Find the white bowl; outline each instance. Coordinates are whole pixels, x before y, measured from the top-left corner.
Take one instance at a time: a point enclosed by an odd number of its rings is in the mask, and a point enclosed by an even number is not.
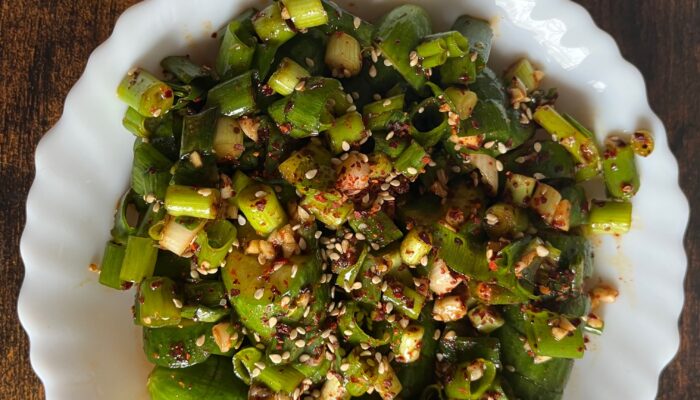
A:
[[[27,271],[19,302],[19,316],[31,340],[31,362],[45,385],[47,399],[146,399],[145,382],[150,368],[141,352],[140,329],[131,323],[132,292],[122,293],[99,286],[96,275],[88,271],[89,263],[98,261],[110,229],[115,202],[128,185],[133,137],[120,126],[125,106],[116,99],[115,89],[124,73],[136,64],[158,72],[158,62],[166,55],[191,53],[195,60],[210,61],[217,42],[209,36],[247,6],[262,6],[260,1],[207,0],[147,0],[127,10],[119,20],[111,37],[91,55],[84,74],[67,97],[62,119],[41,141],[36,152],[36,177],[27,201],[27,222],[20,247]],[[596,241],[596,263],[598,275],[617,284],[621,293],[618,303],[606,308],[606,333],[594,341],[584,359],[576,364],[565,399],[653,399],[656,393],[659,373],[678,348],[677,320],[683,303],[683,279],[687,263],[681,239],[688,220],[688,205],[677,184],[678,167],[669,149],[663,125],[649,107],[642,74],[622,58],[612,38],[597,28],[585,10],[569,0],[416,0],[430,11],[437,29],[446,29],[459,14],[468,13],[492,20],[497,31],[492,60],[497,69],[524,54],[547,71],[546,85],[560,88],[560,107],[594,129],[600,139],[611,132],[648,128],[656,134],[656,150],[650,158],[639,161],[642,187],[634,202],[634,228],[623,239],[604,238]],[[398,1],[354,0],[358,4],[350,9],[364,17],[379,16]]]

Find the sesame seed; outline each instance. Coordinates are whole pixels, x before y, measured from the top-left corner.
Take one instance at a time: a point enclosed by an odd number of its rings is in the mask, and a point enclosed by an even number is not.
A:
[[[257,368],[254,368],[250,375],[252,379],[260,375],[261,374],[261,370]]]
[[[282,362],[282,356],[281,356],[278,354],[270,354],[269,358],[274,364],[278,364]]]
[[[355,282],[352,286],[352,288],[353,290],[357,290],[361,289],[363,285],[362,284],[361,282]]]
[[[541,245],[538,245],[536,248],[537,255],[540,257],[547,257],[549,254],[550,253],[548,249],[545,247]]]
[[[205,343],[206,338],[205,335],[202,335],[198,337],[195,344],[196,344],[197,347],[202,347]]]
[[[317,169],[311,169],[305,173],[305,177],[308,179],[312,179],[317,175],[318,171]]]
[[[179,309],[183,307],[182,301],[181,301],[178,299],[173,298],[172,300],[175,306]]]
[[[387,140],[389,140],[393,138],[395,134],[395,132],[393,131],[391,131],[387,134],[386,139]]]
[[[350,330],[347,330],[343,331],[343,333],[344,335],[349,337],[352,336],[353,332]]]
[[[340,370],[344,372],[348,371],[350,367],[350,364],[346,363],[345,363],[340,366]]]
[[[392,101],[390,99],[386,99],[383,103],[383,106],[386,107],[390,105],[391,105]]]
[[[291,356],[290,352],[286,351],[282,354],[282,359],[284,360],[288,360]]]
[[[369,73],[368,71],[370,77],[373,78],[375,78],[377,75],[377,70],[375,66],[373,64],[371,67],[370,65]]]
[[[504,170],[504,167],[501,161],[500,160],[496,160],[496,170],[500,172]]]
[[[264,293],[264,289],[262,288],[258,288],[254,293],[254,298],[258,300],[259,300],[263,297]]]
[[[499,220],[499,218],[495,215],[490,213],[486,215],[486,220],[487,224],[492,226],[498,224]]]
[[[350,146],[348,142],[347,141],[343,141],[341,145],[341,147],[343,150],[344,151],[348,151],[350,150]]]
[[[198,152],[194,151],[190,154],[189,159],[190,163],[196,168],[200,168],[203,164],[201,157]]]
[[[392,312],[394,307],[393,303],[387,303],[385,308],[387,313],[391,313]]]
[[[258,191],[255,193],[255,197],[257,198],[261,198],[265,196],[266,196],[267,193],[264,191]]]
[[[387,58],[385,58],[383,62],[384,65],[388,67],[391,67],[393,65],[391,61]]]
[[[535,151],[538,152],[540,152],[542,148],[542,146],[540,142],[535,142],[533,146]]]
[[[305,362],[309,361],[311,357],[307,354],[303,354],[299,357],[299,361],[301,362]]]
[[[357,110],[357,106],[355,105],[351,105],[351,106],[347,108],[346,112],[353,112]]]
[[[418,172],[416,168],[412,167],[408,167],[406,171],[410,174],[412,175],[416,175]]]
[[[533,174],[533,177],[538,180],[546,179],[546,176],[544,174],[537,172]]]
[[[380,283],[382,279],[378,276],[374,276],[373,278],[372,276],[372,283],[376,285]]]
[[[365,235],[359,232],[355,234],[356,239],[362,241],[366,239]]]
[[[507,148],[504,143],[500,142],[498,144],[498,149],[499,153],[504,154],[507,152]]]
[[[289,336],[291,340],[295,340],[298,336],[298,332],[294,330],[290,332]]]
[[[483,144],[485,145],[483,146],[485,149],[489,149],[493,147],[494,146],[496,142],[494,141],[490,141]]]
[[[306,63],[308,67],[312,68],[316,65],[315,64],[314,60],[308,57],[305,58],[305,63]]]
[[[361,20],[359,17],[354,17],[353,21],[353,25],[355,29],[358,29],[360,26],[362,21]]]
[[[274,328],[277,324],[277,318],[273,317],[271,317],[268,321],[268,325],[270,328]]]
[[[207,197],[211,195],[212,194],[212,190],[207,188],[203,188],[198,190],[198,194],[203,195],[201,196]]]

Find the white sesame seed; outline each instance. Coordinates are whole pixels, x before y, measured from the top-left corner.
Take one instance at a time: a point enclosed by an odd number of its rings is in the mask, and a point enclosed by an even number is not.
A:
[[[350,364],[346,363],[345,363],[340,366],[340,370],[344,372],[348,371],[350,367]]]
[[[206,338],[205,335],[202,335],[198,337],[195,344],[196,344],[197,347],[202,347],[205,343]]]
[[[289,351],[285,351],[282,355],[282,359],[287,360],[291,357],[291,355]]]
[[[541,245],[538,245],[536,248],[536,252],[539,257],[547,257],[549,254],[550,253],[548,249],[545,247]]]
[[[535,151],[538,152],[540,152],[542,148],[542,146],[540,142],[535,142],[533,146]]]
[[[254,298],[258,300],[259,300],[263,297],[264,293],[264,289],[262,288],[258,288],[254,293]]]
[[[270,328],[274,328],[277,324],[277,318],[273,317],[271,317],[268,321],[268,325]]]
[[[306,179],[312,179],[317,175],[318,171],[317,169],[312,169],[308,171],[305,174]]]
[[[373,78],[375,78],[377,75],[377,70],[375,66],[373,64],[371,67],[370,65],[369,73],[368,71],[370,77]]]
[[[304,362],[305,362],[309,361],[311,357],[307,354],[303,354],[299,357],[299,361]]]
[[[255,378],[261,374],[261,370],[257,368],[254,368],[250,375],[252,377],[250,378]]]
[[[347,108],[346,112],[353,112],[357,110],[357,106],[353,104],[352,106],[351,104],[351,106]]]
[[[394,307],[393,303],[387,303],[385,308],[387,313],[391,313],[392,312]]]
[[[496,160],[496,170],[500,172],[504,170],[504,167],[501,161],[500,160]]]
[[[416,175],[418,172],[416,168],[412,167],[408,167],[406,171],[410,174],[412,175]]]
[[[308,67],[312,68],[316,65],[315,64],[314,60],[308,57],[305,58],[305,63],[306,63]]]
[[[375,277],[372,277],[372,283],[376,285],[380,283],[381,283],[382,280],[381,277],[377,276],[373,276]]]
[[[391,61],[387,58],[385,58],[383,62],[384,65],[388,67],[391,67],[393,65]]]
[[[366,240],[366,239],[365,235],[359,232],[355,234],[355,238],[356,236],[357,240],[361,240],[360,241]]]
[[[504,143],[500,142],[498,144],[498,149],[499,153],[504,154],[507,152],[507,148]]]
[[[533,174],[533,177],[538,180],[541,180],[546,178],[546,176],[544,174],[537,172]]]
[[[270,354],[269,358],[274,364],[278,364],[282,362],[282,356],[281,356],[278,354]]]
[[[360,27],[362,20],[358,17],[354,17],[353,21],[353,25],[355,29],[358,29]]]
[[[349,151],[350,149],[350,145],[347,141],[343,141],[341,145],[342,150],[345,151]]]

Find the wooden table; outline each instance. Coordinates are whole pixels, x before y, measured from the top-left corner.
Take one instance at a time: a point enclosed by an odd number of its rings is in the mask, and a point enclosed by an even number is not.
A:
[[[35,146],[43,134],[59,119],[66,94],[81,74],[91,51],[108,37],[118,16],[137,0],[10,0],[0,2],[0,129],[0,231],[3,243],[0,247],[0,351],[0,399],[44,399],[43,390],[29,363],[27,339],[16,318],[16,302],[23,276],[23,270],[18,251],[18,245],[25,218],[24,202],[34,174],[33,158]],[[625,57],[640,68],[646,78],[651,104],[666,124],[671,148],[681,164],[681,184],[693,206],[700,206],[700,168],[694,165],[696,157],[700,159],[700,53],[700,3],[696,0],[577,0],[592,13],[596,22],[616,39]],[[661,377],[659,399],[692,399],[700,395],[700,325],[697,316],[700,311],[700,215],[696,209],[692,216],[686,239],[686,247],[690,261],[686,286],[686,303],[680,326],[682,338],[680,352]]]

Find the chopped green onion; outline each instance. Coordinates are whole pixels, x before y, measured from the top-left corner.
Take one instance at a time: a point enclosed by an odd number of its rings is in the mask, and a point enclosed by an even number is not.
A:
[[[223,262],[237,237],[237,231],[234,225],[225,220],[215,220],[210,223],[198,234],[197,243],[199,247],[197,258],[198,265],[204,269],[211,269],[216,270]]]
[[[416,227],[409,231],[404,238],[401,244],[401,257],[404,263],[408,264],[410,266],[415,266],[421,263],[421,260],[429,254],[432,249],[432,237],[430,233],[427,229]]]
[[[296,29],[301,30],[327,24],[328,22],[328,17],[321,1],[319,0],[281,0],[288,14]]]
[[[395,162],[395,168],[397,171],[410,179],[418,175],[430,161],[430,156],[418,142],[412,142],[399,156]]]
[[[290,95],[300,83],[302,79],[310,76],[310,73],[304,68],[289,58],[285,57],[280,63],[277,70],[272,74],[267,84],[276,92],[284,96]]]
[[[362,116],[359,112],[353,111],[335,119],[331,127],[326,132],[328,136],[329,146],[335,155],[347,151],[346,146],[352,146],[361,143],[367,137],[368,133],[365,127]]]
[[[208,69],[193,63],[188,56],[172,56],[164,58],[160,63],[164,70],[174,75],[179,80],[187,84],[189,84],[198,79],[207,78],[211,78],[211,76]]]
[[[136,304],[135,311],[138,324],[150,328],[156,328],[180,324],[182,303],[177,297],[176,288],[176,284],[171,279],[164,277],[154,277],[143,280],[139,287]]]
[[[219,114],[216,109],[212,108],[198,114],[184,116],[183,121],[180,154],[180,158],[195,151],[199,154],[211,154],[213,149],[213,144],[217,129],[217,122]]]
[[[524,57],[509,67],[505,74],[504,79],[508,82],[519,80],[525,87],[529,93],[535,90],[539,87],[541,77],[536,76],[535,70],[529,60]]]
[[[287,216],[274,191],[271,187],[263,184],[250,184],[241,191],[237,198],[239,207],[252,227],[260,234],[264,236],[268,235],[283,225],[287,222]]]
[[[140,68],[137,68],[130,71],[124,78],[118,88],[117,93],[120,99],[144,116],[151,117],[158,117],[166,113],[172,108],[174,99],[174,93],[170,86],[164,83],[148,72]]]
[[[256,40],[254,36],[253,29],[250,19],[253,14],[252,10],[243,14],[235,19],[226,26],[217,57],[215,65],[217,74],[222,77],[226,78],[238,75],[245,72],[250,69],[256,49]]]
[[[613,197],[618,199],[627,200],[631,199],[637,192],[640,186],[640,181],[635,162],[635,154],[631,145],[627,143],[620,137],[616,135],[612,135],[607,138],[604,143],[605,148],[603,154],[602,164],[603,168],[605,183],[609,194]]]
[[[254,76],[252,71],[248,71],[227,81],[223,82],[212,88],[209,92],[207,102],[207,106],[218,107],[222,114],[233,117],[239,117],[256,111],[256,104],[254,94],[254,86],[253,82]]]
[[[99,282],[103,285],[114,289],[121,290],[125,289],[124,283],[120,278],[120,273],[125,255],[126,248],[122,245],[112,242],[108,242],[105,247],[104,253],[101,264]]]
[[[352,212],[354,208],[353,203],[348,201],[344,201],[343,196],[335,190],[321,192],[311,192],[305,195],[300,204],[301,206],[305,208],[311,213],[329,229],[338,229],[347,221],[348,217]]]
[[[278,46],[286,42],[297,34],[287,23],[281,13],[282,10],[279,2],[274,2],[262,10],[252,17],[252,21],[254,29],[258,36],[263,42]]]
[[[361,48],[359,42],[352,36],[341,31],[337,31],[331,35],[328,42],[324,59],[326,64],[331,69],[333,77],[341,77],[348,78],[359,74],[362,69],[362,61]]]
[[[632,214],[632,204],[628,202],[598,202],[594,201],[589,216],[589,224],[592,232],[596,234],[623,234],[628,232],[631,226]]]
[[[165,199],[165,206],[168,213],[173,216],[187,216],[196,218],[213,219],[218,215],[218,210],[220,195],[218,190],[207,188],[201,188],[179,185],[172,185],[168,187]]]
[[[126,247],[124,258],[119,277],[121,281],[138,283],[144,279],[152,276],[153,274],[158,253],[158,249],[153,239],[134,236],[129,236]]]
[[[455,110],[459,115],[461,120],[465,120],[470,117],[478,101],[478,97],[476,93],[460,87],[450,87],[445,90],[445,94],[455,106]]]
[[[181,256],[188,250],[200,231],[204,226],[207,221],[188,217],[176,217],[178,218],[169,217],[165,223],[161,232],[152,232],[157,238],[161,247],[179,256]]]
[[[212,147],[218,162],[230,162],[236,160],[242,155],[245,150],[244,141],[245,135],[238,122],[235,118],[224,116],[220,116],[216,124],[216,128]]]

